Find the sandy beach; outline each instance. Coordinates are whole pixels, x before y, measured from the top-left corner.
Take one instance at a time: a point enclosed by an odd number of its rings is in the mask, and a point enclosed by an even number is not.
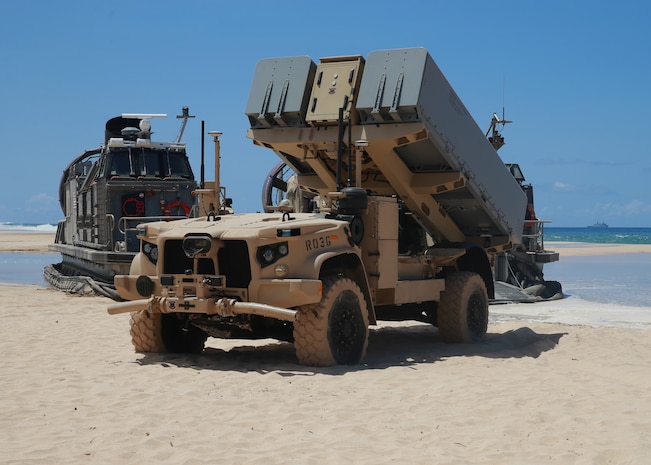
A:
[[[24,233],[0,233],[0,252],[26,252],[43,253],[48,252],[48,245],[53,243],[55,238],[55,233],[46,233],[26,232]]]
[[[558,241],[556,242],[546,242],[545,248],[559,252],[561,257],[590,256],[596,256],[622,254],[651,253],[651,244],[596,244],[588,243],[566,242]]]
[[[647,464],[651,453],[651,308],[618,308],[617,318],[607,304],[578,306],[571,298],[553,302],[491,306],[491,320],[486,341],[478,345],[444,344],[438,338],[436,327],[412,322],[386,323],[372,327],[366,362],[354,367],[309,368],[296,364],[292,345],[271,340],[254,341],[209,339],[204,354],[191,356],[135,354],[130,343],[128,315],[109,316],[105,309],[111,301],[103,297],[81,297],[35,286],[0,285],[3,303],[1,395],[2,464],[120,463],[213,464],[519,464]],[[0,251],[46,251],[52,234],[0,235]],[[572,254],[649,253],[651,246],[604,246],[565,244],[557,248],[562,257]]]

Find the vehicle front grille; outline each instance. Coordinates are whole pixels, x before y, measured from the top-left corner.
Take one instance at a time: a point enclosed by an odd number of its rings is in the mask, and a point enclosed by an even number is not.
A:
[[[217,256],[218,263],[216,268],[211,259],[200,258],[197,267],[199,274],[217,274],[226,276],[226,286],[233,288],[248,288],[251,278],[251,273],[247,243],[243,241],[225,241],[223,247],[218,251]],[[182,240],[166,240],[164,247],[164,255],[163,274],[183,274],[194,269],[193,261],[184,254]]]
[[[227,287],[244,288],[248,288],[251,278],[251,270],[247,243],[244,241],[226,241],[224,247],[219,250],[218,254],[219,270],[219,274],[226,276],[226,283]]]
[[[183,240],[169,240],[165,242],[164,251],[164,261],[163,274],[184,274],[188,270],[193,270],[193,261],[184,254],[183,247]]]

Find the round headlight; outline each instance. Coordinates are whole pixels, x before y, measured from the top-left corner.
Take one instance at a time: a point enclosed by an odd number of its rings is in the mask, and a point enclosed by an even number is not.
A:
[[[278,246],[278,251],[281,256],[284,256],[288,254],[288,247],[287,243],[283,243]]]
[[[274,250],[272,248],[269,248],[265,249],[262,255],[263,260],[267,263],[272,263],[275,259],[276,254]]]
[[[156,264],[158,259],[158,248],[156,245],[146,242],[143,245],[143,251],[144,253],[153,264]]]

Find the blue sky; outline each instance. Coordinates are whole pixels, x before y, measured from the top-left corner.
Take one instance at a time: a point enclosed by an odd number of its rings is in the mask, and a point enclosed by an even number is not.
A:
[[[483,131],[488,127],[493,112],[501,113],[504,102],[507,119],[515,121],[503,130],[507,143],[499,152],[505,162],[519,162],[528,181],[534,185],[538,217],[554,221],[551,226],[583,226],[604,220],[612,226],[651,227],[651,152],[648,136],[651,123],[651,3],[644,1],[381,1],[330,2],[101,1],[26,1],[0,2],[0,160],[0,222],[54,223],[63,216],[58,204],[58,186],[62,170],[77,155],[102,143],[105,120],[123,113],[168,113],[168,120],[153,120],[154,140],[174,140],[180,127],[175,117],[185,105],[197,117],[189,122],[185,134],[195,174],[199,175],[201,119],[206,121],[206,129],[222,131],[222,180],[238,212],[260,211],[260,192],[265,176],[278,161],[273,152],[253,146],[245,136],[249,125],[244,112],[256,62],[263,58],[308,55],[316,62],[324,56],[367,54],[374,50],[421,46],[427,48]],[[212,154],[212,141],[206,138],[207,154]]]

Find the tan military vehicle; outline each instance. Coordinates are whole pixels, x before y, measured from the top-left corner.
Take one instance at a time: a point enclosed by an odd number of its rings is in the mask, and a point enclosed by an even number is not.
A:
[[[276,204],[266,206],[264,213],[230,214],[225,207],[216,169],[214,188],[198,192],[203,217],[169,222],[148,223],[139,226],[140,250],[127,275],[115,276],[115,287],[126,301],[109,306],[109,314],[131,312],[131,336],[137,352],[201,352],[207,338],[274,338],[293,342],[299,362],[308,365],[358,364],[367,351],[369,325],[383,319],[425,321],[437,326],[440,339],[451,343],[480,341],[487,330],[489,298],[494,294],[491,256],[521,243],[527,201],[525,194],[425,49],[380,50],[364,56],[324,57],[317,66],[308,56],[265,59],[257,65],[246,109],[251,128],[248,135],[256,145],[270,149],[293,171],[290,179],[275,178],[282,194]]]

